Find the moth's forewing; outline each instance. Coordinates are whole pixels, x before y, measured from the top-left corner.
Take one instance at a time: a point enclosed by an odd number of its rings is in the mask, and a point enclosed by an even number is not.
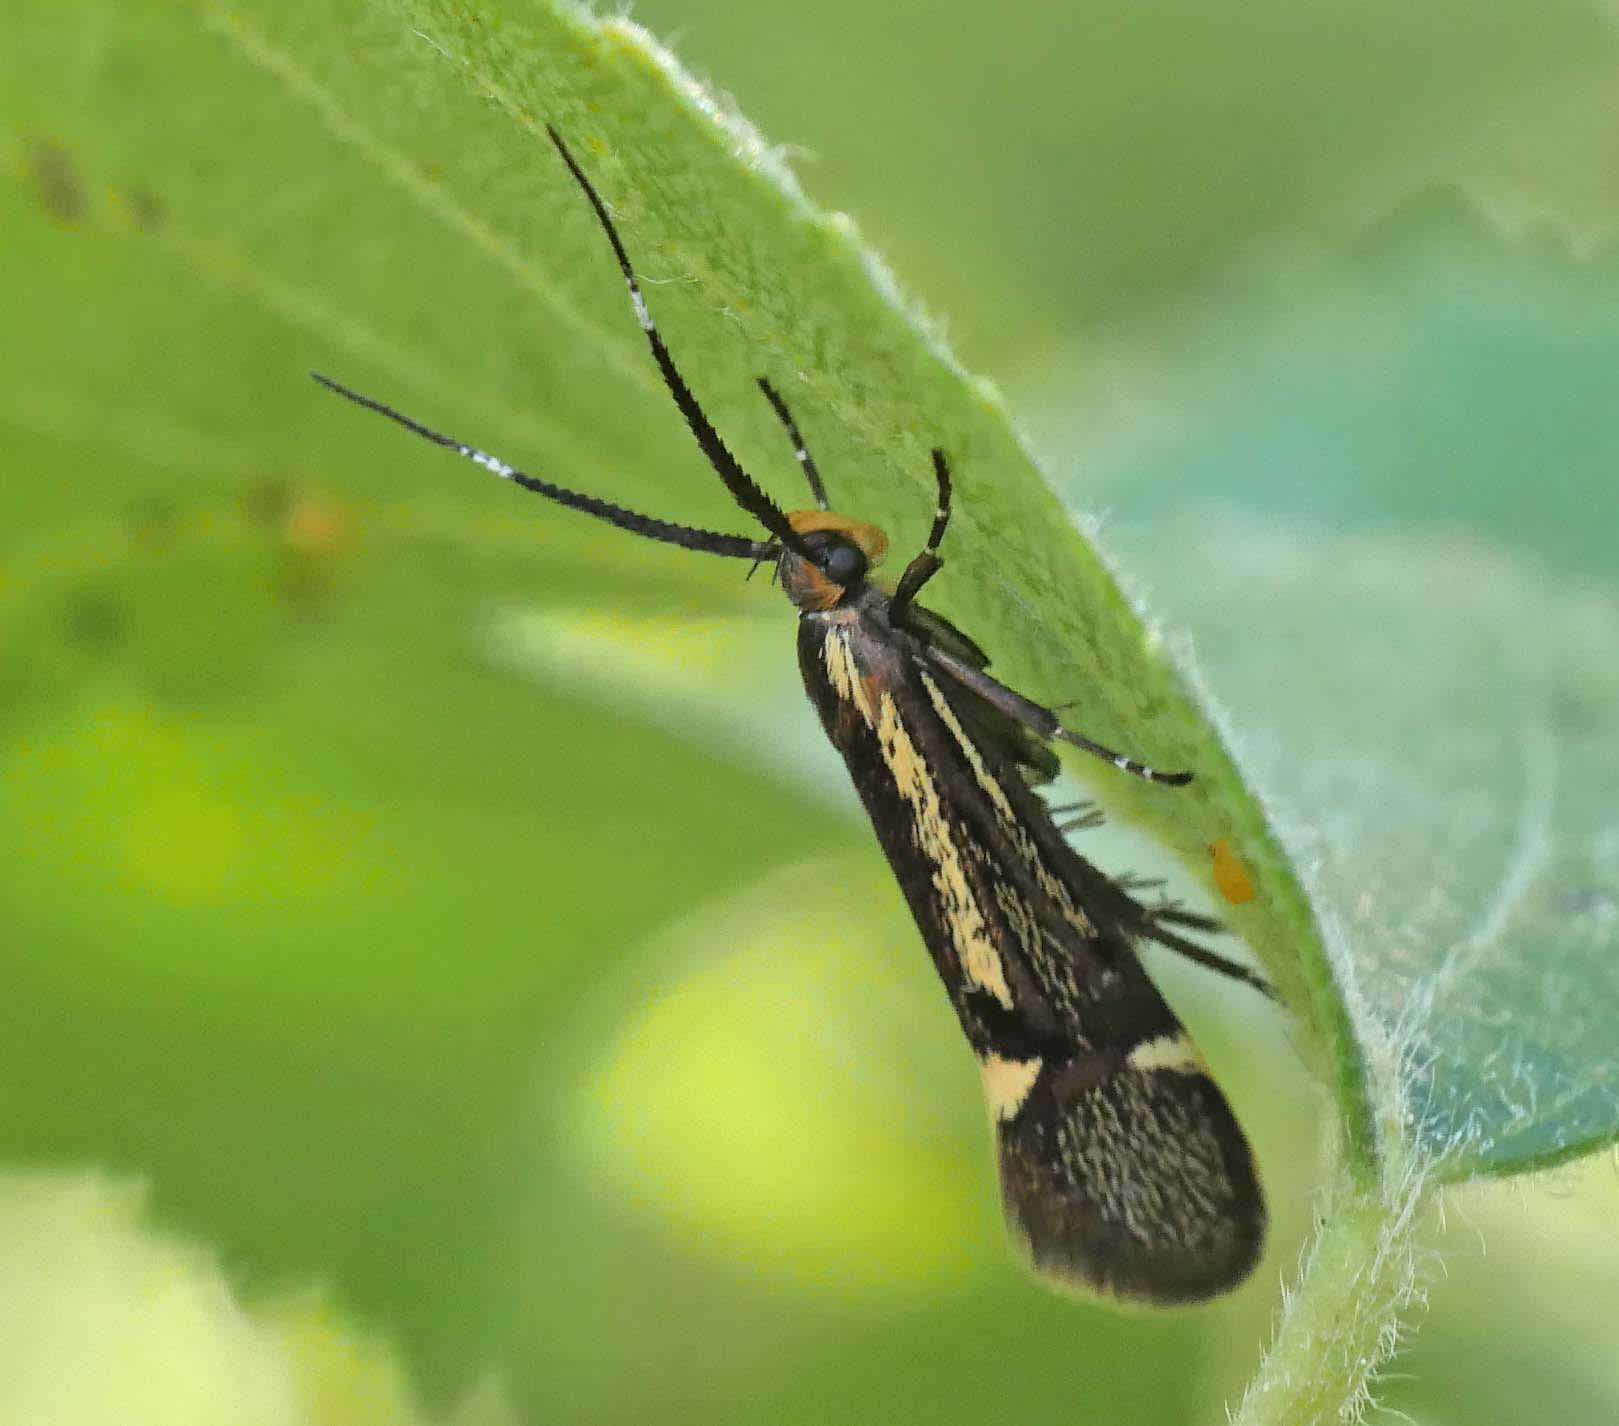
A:
[[[883,598],[872,590],[865,599],[800,619],[799,656],[806,689],[845,762],[975,1053],[998,1136],[1001,1183],[1008,1222],[1038,1270],[1068,1284],[1143,1301],[1168,1303],[1208,1297],[1241,1281],[1256,1259],[1265,1233],[1263,1200],[1240,1126],[1177,1019],[1148,979],[1130,944],[1140,907],[1068,846],[1021,770],[1032,766],[1026,730],[1007,731],[1007,717],[923,667],[908,633],[889,627]]]

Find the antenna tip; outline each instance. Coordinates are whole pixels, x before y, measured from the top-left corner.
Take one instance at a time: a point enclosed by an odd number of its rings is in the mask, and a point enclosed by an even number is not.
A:
[[[308,373],[312,380],[322,387],[334,393],[364,405],[370,405],[370,401],[338,381],[320,372],[312,370]]]

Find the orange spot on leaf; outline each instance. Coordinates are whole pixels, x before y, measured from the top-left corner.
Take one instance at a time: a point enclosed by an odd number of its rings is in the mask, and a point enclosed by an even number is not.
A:
[[[1255,897],[1256,890],[1247,870],[1227,839],[1218,839],[1210,845],[1209,849],[1213,859],[1213,876],[1217,889],[1226,900],[1234,904],[1246,903]]]

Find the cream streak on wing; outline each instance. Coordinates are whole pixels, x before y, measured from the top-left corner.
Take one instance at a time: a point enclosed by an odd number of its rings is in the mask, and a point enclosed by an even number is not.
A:
[[[993,1116],[998,1121],[1009,1121],[1020,1111],[1039,1075],[1043,1062],[1039,1057],[1024,1061],[1006,1059],[991,1052],[980,1060],[981,1075],[987,1102]]]
[[[1074,903],[1065,885],[1053,874],[1015,813],[1002,787],[985,766],[975,744],[967,734],[942,691],[931,677],[922,672],[921,680],[939,715],[962,750],[979,785],[989,799],[1001,821],[1003,829],[1033,872],[1041,888],[1056,905],[1066,921],[1082,936],[1089,937],[1095,934],[1094,924]]]
[[[971,887],[933,779],[903,723],[891,694],[882,694],[876,725],[882,756],[903,798],[911,806],[918,846],[934,869],[932,881],[944,911],[944,920],[968,987],[981,989],[992,995],[1007,1011],[1015,1007],[1001,960]]]
[[[1208,1075],[1207,1065],[1194,1043],[1183,1033],[1173,1033],[1142,1042],[1131,1051],[1127,1061],[1130,1068],[1144,1072],[1160,1071]]]
[[[1015,826],[1017,819],[1004,791],[996,779],[989,775],[973,742],[966,734],[950,705],[935,681],[927,673],[920,673],[921,680],[935,708],[967,758],[977,781],[1006,825]]]
[[[868,688],[856,669],[847,639],[841,631],[834,628],[828,630],[823,649],[823,659],[831,682],[838,695],[855,706],[868,726],[875,727],[878,719],[872,705]]]

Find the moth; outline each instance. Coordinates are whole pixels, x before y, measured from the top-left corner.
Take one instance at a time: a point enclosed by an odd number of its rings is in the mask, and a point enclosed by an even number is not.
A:
[[[757,384],[789,439],[815,508],[785,512],[741,466],[706,416],[666,348],[608,208],[557,131],[547,131],[601,225],[664,383],[702,451],[738,505],[763,528],[764,537],[720,533],[657,519],[527,473],[321,375],[320,384],[527,490],[641,536],[707,554],[771,564],[798,614],[798,656],[806,692],[849,772],[976,1058],[996,1136],[1005,1218],[1035,1269],[1060,1284],[1161,1305],[1201,1299],[1234,1287],[1252,1268],[1262,1245],[1266,1214],[1248,1143],[1203,1058],[1142,967],[1135,948],[1148,938],[1208,967],[1264,988],[1255,975],[1181,933],[1219,930],[1217,923],[1168,903],[1149,906],[1078,853],[1035,788],[1058,772],[1057,741],[1109,760],[1120,772],[1173,787],[1192,775],[1154,770],[1065,726],[1056,714],[990,676],[986,652],[916,598],[938,571],[951,513],[952,475],[943,449],[931,451],[937,503],[928,540],[890,589],[872,576],[889,543],[882,529],[831,510],[820,472],[780,391],[764,376]]]

